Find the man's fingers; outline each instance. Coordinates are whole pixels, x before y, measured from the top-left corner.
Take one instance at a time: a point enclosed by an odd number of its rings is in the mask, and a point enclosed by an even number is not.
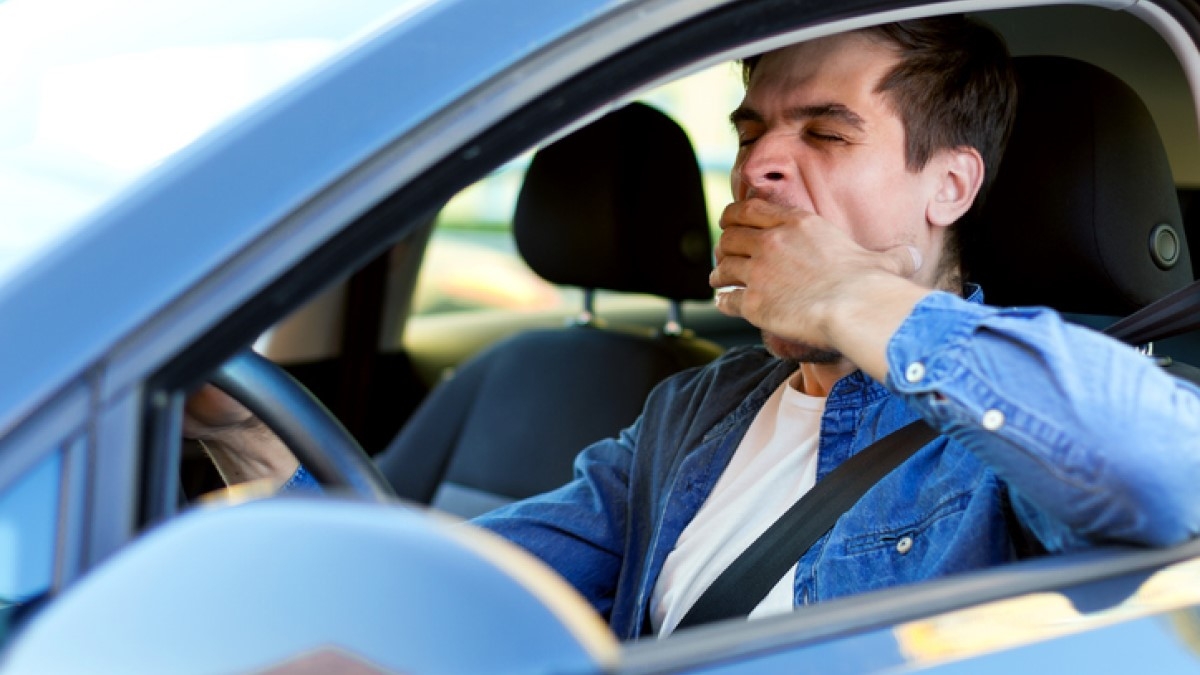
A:
[[[710,273],[709,283],[714,289],[732,286],[739,286],[743,287],[747,285],[752,269],[752,261],[750,257],[742,255],[727,255],[722,257]]]
[[[738,225],[732,225],[724,229],[717,242],[714,253],[719,264],[725,257],[747,256],[752,255],[759,244],[756,235],[761,231]]]
[[[757,198],[733,202],[726,206],[719,221],[721,229],[736,225],[758,228],[768,228],[777,226],[787,221],[789,214],[794,210]]]
[[[775,205],[760,199],[750,199],[731,203],[725,209],[720,220],[721,227],[723,228],[733,225],[756,227],[773,227],[783,222],[783,209]]]
[[[746,287],[743,275],[750,260],[743,256],[723,256],[710,274],[710,285],[715,289],[714,302],[718,310],[729,316],[741,316],[741,300]]]
[[[717,309],[724,314],[730,316],[741,316],[741,302],[745,292],[745,287],[738,285],[728,285],[715,288],[714,303]]]

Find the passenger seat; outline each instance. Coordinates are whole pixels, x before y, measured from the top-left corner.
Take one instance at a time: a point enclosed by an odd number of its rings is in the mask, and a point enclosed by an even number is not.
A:
[[[667,375],[711,361],[723,351],[717,344],[695,338],[682,328],[681,301],[710,299],[711,239],[699,168],[687,136],[677,124],[653,108],[636,103],[608,115],[536,153],[518,198],[513,227],[518,249],[533,270],[552,283],[583,288],[585,299],[578,321],[565,328],[527,331],[499,342],[463,364],[452,378],[434,389],[388,448],[377,457],[379,467],[401,497],[421,502],[468,518],[503,504],[552,489],[571,480],[573,457],[589,443],[615,434],[635,420],[649,391]],[[597,289],[663,297],[663,327],[653,330],[609,326],[595,314],[594,296]]]

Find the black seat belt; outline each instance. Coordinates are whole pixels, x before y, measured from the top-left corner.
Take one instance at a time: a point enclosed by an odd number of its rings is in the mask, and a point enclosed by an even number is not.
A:
[[[857,502],[878,481],[938,436],[938,432],[922,420],[918,420],[876,441],[844,462],[806,493],[758,538],[713,582],[681,620],[680,628],[732,617],[748,615],[807,550],[834,525],[838,518]]]
[[[1109,326],[1103,332],[1119,340],[1136,345],[1170,337],[1195,330],[1200,327],[1200,281],[1196,281],[1157,300]]]
[[[1155,340],[1164,339],[1200,329],[1200,281],[1196,281],[1159,299],[1124,318],[1115,322],[1103,330],[1105,334],[1133,345],[1145,345]],[[1166,372],[1178,378],[1200,385],[1200,369],[1185,363],[1173,361],[1170,357],[1155,356],[1158,363]]]

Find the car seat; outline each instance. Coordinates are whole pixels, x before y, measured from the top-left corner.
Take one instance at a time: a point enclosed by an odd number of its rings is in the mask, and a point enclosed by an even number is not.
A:
[[[985,201],[959,226],[967,278],[980,284],[990,305],[1048,305],[1076,320],[1096,326],[1129,313],[1193,281],[1180,207],[1166,152],[1147,107],[1127,84],[1096,66],[1065,57],[1033,56],[1014,59],[1019,80],[1018,117],[994,184]]]
[[[687,135],[672,120],[649,106],[633,103],[540,150],[531,162],[516,207],[513,226],[519,252],[533,270],[552,283],[583,288],[585,301],[579,319],[565,328],[527,331],[499,342],[463,364],[451,378],[434,389],[391,444],[377,458],[378,466],[401,497],[425,503],[461,516],[472,516],[499,505],[554,488],[571,479],[573,457],[588,444],[617,432],[635,420],[650,389],[669,374],[710,361],[723,351],[716,344],[694,337],[681,327],[681,300],[710,300],[711,238],[699,169]],[[599,290],[650,294],[666,299],[661,330],[611,328],[595,315],[594,294]]]

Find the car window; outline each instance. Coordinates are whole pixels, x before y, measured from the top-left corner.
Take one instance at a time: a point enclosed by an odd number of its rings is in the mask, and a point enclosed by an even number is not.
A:
[[[186,145],[296,80],[378,25],[419,5],[416,0],[357,0],[348,4],[324,0],[302,3],[275,0],[242,4],[233,0],[183,0],[167,3],[140,0],[109,0],[81,3],[64,0],[10,0],[0,3],[0,211],[6,215],[0,226],[0,281],[86,223],[85,218]]]
[[[60,496],[61,454],[54,453],[43,460],[0,494],[0,644],[4,643],[11,628],[20,617],[22,609],[48,591],[52,584],[55,559],[55,548]]]
[[[422,317],[469,312],[543,312],[570,313],[581,306],[579,290],[556,287],[537,276],[517,255],[511,232],[511,221],[523,177],[532,155],[531,151],[504,165],[483,180],[462,191],[443,208],[428,247],[414,294],[413,320],[419,327]],[[638,99],[672,116],[689,135],[702,170],[712,227],[729,197],[729,171],[737,148],[727,116],[740,100],[742,92],[739,65],[726,62],[659,87]]]

